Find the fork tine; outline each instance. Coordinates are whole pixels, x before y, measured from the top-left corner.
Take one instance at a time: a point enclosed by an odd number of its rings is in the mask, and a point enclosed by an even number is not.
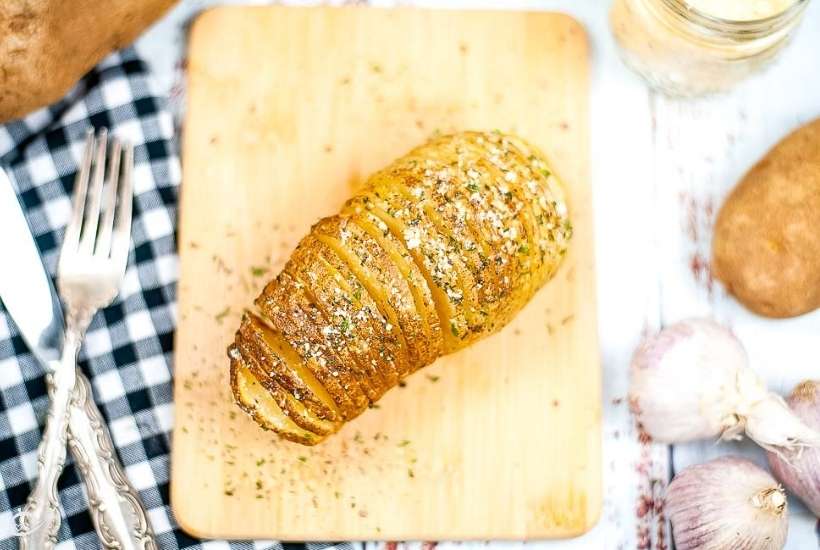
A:
[[[104,189],[104,195],[105,199],[102,207],[102,211],[100,223],[100,230],[94,252],[96,256],[108,257],[110,253],[111,239],[113,228],[114,217],[120,172],[121,145],[118,139],[114,138],[112,144],[110,155],[109,168],[107,179],[108,183]]]
[[[93,253],[99,219],[102,190],[104,179],[107,144],[107,128],[102,128],[98,133],[93,175],[88,193],[88,198],[87,209],[84,215],[84,222],[82,232],[80,238],[80,252],[89,255]]]
[[[94,134],[93,129],[89,128],[86,132],[86,137],[84,146],[83,159],[76,176],[73,194],[72,214],[66,229],[63,242],[61,249],[61,255],[66,251],[75,251],[78,244],[87,192],[88,182],[94,145]]]
[[[134,152],[132,143],[125,143],[124,148],[123,168],[119,188],[119,207],[115,219],[111,250],[111,256],[118,270],[123,274],[126,268],[130,246],[133,193],[132,188],[132,173],[134,161]]]

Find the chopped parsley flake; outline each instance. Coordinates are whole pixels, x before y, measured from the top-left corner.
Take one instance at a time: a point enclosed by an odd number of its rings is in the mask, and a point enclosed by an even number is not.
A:
[[[225,309],[215,315],[214,317],[217,322],[221,324],[224,319],[230,312],[230,307],[226,307]]]
[[[251,275],[254,277],[260,277],[264,275],[268,272],[268,268],[267,268],[263,266],[252,266],[250,270],[251,270]]]

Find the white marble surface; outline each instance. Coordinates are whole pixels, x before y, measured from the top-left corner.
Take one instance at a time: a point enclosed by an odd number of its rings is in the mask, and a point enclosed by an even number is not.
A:
[[[820,375],[820,311],[798,319],[781,321],[764,320],[747,312],[716,286],[709,288],[705,273],[693,269],[693,263],[709,257],[711,221],[723,198],[748,167],[791,128],[820,115],[820,2],[813,2],[795,41],[773,67],[724,96],[694,101],[672,100],[653,93],[620,63],[607,24],[608,0],[412,1],[364,1],[379,6],[408,5],[428,7],[554,10],[570,13],[587,26],[593,50],[592,125],[592,169],[596,215],[599,311],[604,381],[603,463],[606,501],[600,523],[585,536],[572,540],[529,543],[544,549],[629,549],[660,550],[672,547],[662,509],[651,500],[660,496],[671,472],[721,454],[739,453],[764,464],[763,454],[750,443],[704,443],[669,447],[640,443],[623,399],[627,391],[629,358],[643,332],[687,316],[712,315],[732,326],[747,346],[754,366],[777,391],[787,393],[799,380]],[[140,39],[138,47],[155,68],[162,91],[168,94],[179,115],[184,108],[183,63],[187,25],[195,14],[218,1],[185,0],[167,17]],[[788,550],[820,549],[820,525],[799,503],[791,502]],[[478,547],[482,543],[442,543],[438,546]],[[521,544],[495,542],[491,546],[513,548]]]

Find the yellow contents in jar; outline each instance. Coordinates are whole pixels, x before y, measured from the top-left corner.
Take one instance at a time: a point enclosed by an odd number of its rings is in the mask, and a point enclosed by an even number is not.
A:
[[[641,75],[654,87],[671,95],[692,96],[724,91],[763,67],[786,43],[799,22],[808,0],[614,0],[610,13],[610,25],[625,63]],[[766,24],[758,23],[763,18]]]
[[[688,6],[710,16],[733,21],[749,21],[767,18],[778,15],[794,5],[796,0],[685,0]]]

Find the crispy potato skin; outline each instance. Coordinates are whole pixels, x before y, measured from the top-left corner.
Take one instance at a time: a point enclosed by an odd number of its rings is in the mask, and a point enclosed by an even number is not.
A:
[[[0,1],[0,111],[0,122],[18,118],[38,108],[58,100],[88,71],[110,52],[130,44],[140,32],[166,12],[177,0],[70,0]]]
[[[717,217],[713,243],[713,272],[731,294],[752,311],[766,317],[785,318],[804,314],[820,307],[820,118],[796,130],[781,141],[745,175],[726,200]]]
[[[503,327],[555,273],[566,251],[572,232],[562,187],[543,156],[521,139],[497,133],[468,132],[435,138],[372,176],[360,193],[349,200],[338,215],[320,220],[302,240],[282,273],[269,283],[256,301],[256,315],[247,314],[229,352],[234,364],[243,359],[252,382],[241,387],[235,382],[233,391],[240,405],[261,425],[293,441],[312,445],[341,428],[342,422],[328,412],[340,411],[341,420],[350,421],[403,378],[441,356],[463,348]],[[255,331],[249,321],[257,317],[272,334]],[[265,390],[272,398],[253,402]],[[265,339],[278,346],[278,355]]]

